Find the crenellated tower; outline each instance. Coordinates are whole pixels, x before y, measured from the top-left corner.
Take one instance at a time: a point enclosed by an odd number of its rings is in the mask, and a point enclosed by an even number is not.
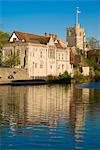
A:
[[[79,12],[79,7],[77,7],[76,12],[76,22],[74,26],[75,27],[71,27],[67,28],[67,32],[66,30],[67,34],[67,38],[66,39],[68,43],[68,46],[71,47],[75,46],[77,48],[83,50],[85,50],[85,41],[86,43],[85,36],[85,31],[84,30],[79,23],[79,16],[80,10]]]

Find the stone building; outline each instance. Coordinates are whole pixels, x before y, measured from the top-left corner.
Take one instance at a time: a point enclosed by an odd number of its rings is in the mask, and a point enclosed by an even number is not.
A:
[[[62,74],[67,70],[69,74],[72,74],[73,69],[70,63],[70,50],[67,46],[67,42],[64,41],[60,39],[55,35],[51,34],[46,34],[43,36],[36,35],[27,33],[19,32],[13,32],[9,40],[10,43],[7,48],[6,46],[3,51],[5,57],[8,53],[15,53],[19,52],[20,62],[20,64],[16,67],[23,68],[24,68],[28,70],[29,77],[32,78],[40,78],[45,77],[49,75],[57,76],[60,74]]]
[[[76,22],[74,27],[71,27],[67,28],[67,38],[66,39],[68,43],[69,48],[70,47],[74,47],[73,46],[77,48],[75,49],[85,50],[86,48],[86,38],[84,28],[82,28],[78,21],[78,17],[80,16],[78,16],[80,12],[79,7],[77,7],[76,12]]]
[[[73,27],[71,27],[67,28],[67,38],[68,46],[71,47],[75,46],[77,48],[83,50],[85,50],[86,40],[85,33],[84,29],[79,25],[81,24],[77,24]]]

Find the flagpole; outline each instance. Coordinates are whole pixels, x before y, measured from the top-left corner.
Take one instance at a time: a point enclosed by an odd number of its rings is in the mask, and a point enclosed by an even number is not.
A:
[[[78,11],[79,7],[76,7],[76,24],[78,24]]]

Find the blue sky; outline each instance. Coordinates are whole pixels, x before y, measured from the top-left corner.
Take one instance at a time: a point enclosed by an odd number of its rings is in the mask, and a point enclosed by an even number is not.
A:
[[[49,33],[53,33],[57,34],[61,38],[65,39],[66,35],[66,27],[74,26],[75,24],[76,6],[80,7],[81,12],[79,16],[79,21],[82,27],[84,27],[84,28],[86,32],[86,36],[89,37],[93,36],[97,38],[98,39],[100,39],[100,0],[43,0],[16,0],[0,0],[0,26],[3,30],[7,32],[11,32],[14,30],[32,33],[40,35],[45,33],[45,32]]]

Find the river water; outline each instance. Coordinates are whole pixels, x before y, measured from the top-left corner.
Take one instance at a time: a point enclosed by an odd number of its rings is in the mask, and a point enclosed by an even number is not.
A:
[[[0,149],[3,150],[31,150],[29,149],[36,150],[94,150],[100,150],[100,89],[78,88],[73,85],[42,85],[40,86],[0,86],[0,145]]]

